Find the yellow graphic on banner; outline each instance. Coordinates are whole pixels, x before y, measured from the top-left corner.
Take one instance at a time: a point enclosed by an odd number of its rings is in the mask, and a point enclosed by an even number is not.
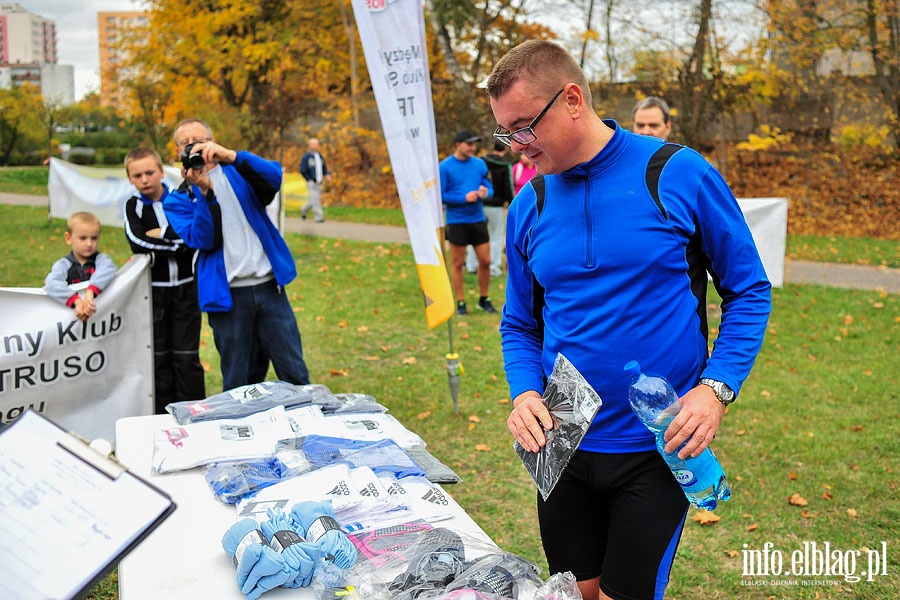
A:
[[[434,249],[439,261],[438,265],[416,264],[421,287],[423,291],[425,303],[426,322],[429,328],[433,328],[447,321],[454,313],[455,309],[452,289],[450,284],[444,259],[438,248]]]

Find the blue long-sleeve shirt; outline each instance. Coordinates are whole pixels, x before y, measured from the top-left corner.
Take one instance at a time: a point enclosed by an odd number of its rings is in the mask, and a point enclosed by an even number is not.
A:
[[[197,265],[198,297],[202,311],[223,312],[231,309],[232,303],[222,244],[228,241],[223,239],[220,205],[214,193],[204,197],[199,188],[185,181],[179,189],[171,192],[164,200],[165,213],[170,225],[187,245],[199,250]],[[220,165],[239,202],[248,223],[258,238],[271,265],[276,282],[281,286],[287,285],[297,274],[295,262],[283,238],[266,213],[265,207],[272,201],[279,190],[283,172],[279,163],[266,160],[246,151],[238,151],[234,163],[227,165]]]
[[[545,204],[538,218],[534,188],[528,183],[510,205],[507,230],[508,283],[501,330],[505,367],[512,398],[528,390],[542,392],[557,353],[563,352],[601,396],[603,404],[580,446],[583,450],[611,453],[653,450],[654,438],[634,416],[626,400],[629,381],[622,368],[629,360],[638,360],[645,372],[666,376],[681,396],[694,387],[702,376],[723,381],[738,393],[761,346],[771,306],[770,286],[746,222],[735,199],[721,175],[697,153],[684,147],[670,158],[661,172],[658,189],[662,211],[653,199],[645,181],[647,162],[663,141],[621,130],[612,120],[605,123],[616,130],[611,140],[594,158],[563,173],[545,177]],[[713,352],[709,357],[706,327],[706,271],[699,264],[707,266],[723,300],[721,324]],[[543,329],[537,323],[532,311],[534,279],[544,288]],[[692,239],[699,240],[700,253],[692,251]]]
[[[442,160],[439,166],[442,201],[446,208],[446,221],[447,225],[477,223],[485,221],[482,199],[471,203],[466,201],[466,194],[472,191],[477,191],[482,184],[488,189],[488,197],[492,197],[494,192],[493,186],[489,178],[487,165],[483,159],[476,157],[472,157],[464,161],[460,160],[453,154]]]

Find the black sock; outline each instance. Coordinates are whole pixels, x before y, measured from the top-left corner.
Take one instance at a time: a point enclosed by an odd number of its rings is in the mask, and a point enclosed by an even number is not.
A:
[[[479,304],[483,305],[488,299],[488,296],[481,296],[479,299]]]

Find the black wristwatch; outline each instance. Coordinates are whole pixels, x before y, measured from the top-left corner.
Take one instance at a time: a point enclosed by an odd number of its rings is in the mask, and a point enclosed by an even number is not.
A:
[[[725,406],[727,406],[736,400],[736,394],[728,385],[723,382],[707,378],[702,378],[699,382],[700,384],[705,385],[713,389],[719,401]]]

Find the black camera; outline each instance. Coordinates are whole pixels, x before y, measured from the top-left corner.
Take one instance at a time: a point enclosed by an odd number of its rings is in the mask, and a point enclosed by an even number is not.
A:
[[[185,146],[185,147],[180,156],[180,158],[182,165],[185,170],[190,169],[200,170],[205,164],[205,162],[200,152],[193,152],[193,149],[196,144],[192,143]]]

